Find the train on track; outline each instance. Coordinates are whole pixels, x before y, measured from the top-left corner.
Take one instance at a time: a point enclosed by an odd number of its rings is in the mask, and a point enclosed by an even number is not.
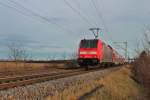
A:
[[[80,66],[96,65],[100,64],[100,66],[105,66],[116,65],[120,65],[125,63],[125,58],[118,53],[117,52],[116,50],[109,45],[104,42],[100,39],[96,39],[97,38],[93,39],[82,39],[80,42],[78,52],[78,56],[77,61]]]

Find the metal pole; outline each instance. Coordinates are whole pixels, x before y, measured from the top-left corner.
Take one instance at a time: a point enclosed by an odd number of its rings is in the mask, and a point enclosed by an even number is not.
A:
[[[126,41],[125,44],[125,54],[126,52],[125,56],[127,60],[128,56],[127,51],[128,53],[127,45],[128,45]]]
[[[118,45],[119,47],[125,51],[124,55],[127,60],[128,58],[128,42],[127,41],[125,42],[113,42],[116,44],[124,44],[125,46]]]

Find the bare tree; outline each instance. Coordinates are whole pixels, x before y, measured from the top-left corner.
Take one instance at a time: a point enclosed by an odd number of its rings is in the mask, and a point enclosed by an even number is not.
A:
[[[25,61],[29,58],[29,54],[27,52],[26,48],[25,48],[21,45],[19,45],[14,43],[12,44],[6,45],[8,46],[9,54],[9,59],[13,60],[14,61],[15,61],[17,67],[19,65],[17,64],[21,61],[22,61],[24,66],[25,66]]]
[[[140,41],[138,41],[137,40],[136,45],[135,51],[137,55],[140,55],[141,51],[142,52],[140,44]]]
[[[147,53],[150,54],[150,29],[148,29],[144,32],[143,37],[144,35],[143,39],[140,40],[142,41],[137,41],[136,46],[135,52],[139,55],[140,55],[140,54],[143,50]]]
[[[26,49],[23,47],[18,45],[12,44],[13,45],[8,45],[9,53],[9,57],[11,60],[18,61],[23,61],[27,60],[27,59],[29,56]]]
[[[144,34],[144,44],[143,47],[144,45],[144,49],[149,55],[150,53],[150,27]]]
[[[138,49],[137,48],[138,54],[140,51],[140,55],[139,53],[138,57],[133,64],[133,68],[132,72],[133,70],[134,79],[142,85],[145,89],[147,93],[148,98],[150,98],[150,83],[149,85],[150,81],[150,72],[149,74],[150,70],[150,35],[149,37],[150,33],[150,27],[148,30],[147,28],[143,35],[144,36],[142,40],[142,41],[140,41],[137,47]],[[143,44],[140,46],[139,47],[140,42]]]

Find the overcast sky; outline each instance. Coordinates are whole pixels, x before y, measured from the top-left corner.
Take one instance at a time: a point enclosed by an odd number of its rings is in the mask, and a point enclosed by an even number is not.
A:
[[[92,27],[99,27],[103,29],[100,35],[101,39],[114,47],[113,42],[119,42],[128,41],[129,51],[131,56],[136,55],[132,52],[136,46],[136,43],[142,39],[144,31],[144,29],[148,28],[150,24],[150,0],[93,0],[94,4],[91,0],[0,0],[0,58],[8,58],[8,53],[6,45],[10,43],[17,43],[22,45],[22,46],[27,48],[34,58],[46,58],[54,54],[60,57],[64,53],[72,53],[76,51],[79,43],[80,39],[85,38],[94,38],[92,33],[88,29]],[[97,7],[95,9],[94,3]],[[122,53],[121,50],[117,50]]]

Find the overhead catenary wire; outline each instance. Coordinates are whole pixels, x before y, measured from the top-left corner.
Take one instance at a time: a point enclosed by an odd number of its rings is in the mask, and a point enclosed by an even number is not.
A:
[[[25,16],[32,17],[33,17],[33,16],[38,18],[43,20],[39,20],[43,22],[44,21],[50,24],[53,24],[62,30],[63,30],[70,33],[70,32],[73,33],[73,31],[67,28],[64,28],[64,27],[60,25],[55,22],[52,21],[48,18],[44,16],[43,16],[40,14],[32,10],[25,7],[21,4],[15,1],[10,0],[6,0],[13,4],[9,5],[2,2],[0,2],[1,5],[16,11],[17,12]],[[15,6],[16,7],[13,6],[14,4]]]
[[[51,21],[48,17],[44,16],[43,16],[40,14],[32,10],[25,7],[21,4],[12,0],[7,0],[10,1],[17,5],[21,7],[25,10],[26,10],[31,13],[31,14],[40,18],[46,21],[51,24],[54,24],[65,31],[69,32],[70,34],[70,32],[73,33],[75,32],[73,31],[72,30],[65,27],[61,25],[56,23],[56,22]]]
[[[109,33],[109,31],[109,30],[103,17],[103,14],[102,13],[97,6],[94,0],[89,0],[93,3],[92,4],[96,10],[98,16],[102,21],[102,23],[104,27],[105,32],[108,33]],[[113,40],[111,35],[109,34],[109,37],[113,44]],[[100,23],[101,25],[101,22]]]
[[[99,8],[97,6],[98,3],[94,3],[96,2],[93,0],[91,0],[92,4],[96,10],[98,16],[102,21],[102,23],[104,27],[106,33],[111,33],[109,31],[109,30],[103,17],[103,15],[101,11],[100,9],[99,11]],[[109,34],[106,34],[110,40],[110,43],[111,41],[112,45],[114,45],[114,48],[116,44],[115,44],[113,39],[111,35],[112,34],[107,35]],[[101,1],[102,1],[103,0],[101,0]],[[102,4],[102,3],[101,2],[101,4]]]
[[[29,16],[29,15],[21,11],[21,10],[9,5],[4,3],[0,1],[0,5],[14,10],[19,13],[25,16]]]
[[[25,7],[19,3],[15,1],[11,0],[7,0],[10,2],[14,4],[16,6],[14,7],[10,6],[5,4],[5,5],[3,3],[3,6],[7,6],[7,7],[12,8],[18,12],[26,16],[32,17],[31,16],[31,15],[39,18],[51,24],[54,24],[60,28],[68,32],[72,32],[70,29],[66,28],[65,28],[62,26],[52,21],[48,18],[39,14],[40,13],[37,13],[32,10]],[[73,5],[69,5],[71,4],[65,0],[63,1],[66,1],[66,4],[69,4],[67,5],[73,9],[72,10],[76,11],[76,13],[78,13],[83,20],[84,18],[84,22],[85,21],[89,24],[93,26],[88,20],[89,19],[85,19],[87,18],[85,17],[77,10],[73,7],[71,6]],[[28,12],[28,14],[25,13],[21,11],[22,10],[21,9],[24,10],[26,12]],[[17,7],[22,8],[20,9],[17,9],[19,8]]]
[[[94,27],[96,26],[92,24],[94,23],[92,23],[84,16],[79,12],[81,11],[79,11],[70,4],[67,0],[63,0],[68,7],[72,9],[72,11],[73,11],[78,14],[81,18],[83,20],[88,24],[91,26],[89,27]]]
[[[92,4],[96,10],[98,17],[102,20],[102,24],[103,24],[106,31],[107,33],[108,31],[108,29],[103,18],[102,12],[99,10],[95,2],[93,1],[95,0],[89,0],[93,3]],[[101,25],[101,22],[100,23]]]
[[[80,4],[79,0],[74,0],[74,1],[76,4],[79,10],[83,13],[84,13],[84,16],[85,14],[88,19],[92,19],[90,15],[89,17],[89,15],[85,10],[81,8],[81,4]],[[93,21],[94,24],[98,27],[99,27],[99,24],[97,22]]]

